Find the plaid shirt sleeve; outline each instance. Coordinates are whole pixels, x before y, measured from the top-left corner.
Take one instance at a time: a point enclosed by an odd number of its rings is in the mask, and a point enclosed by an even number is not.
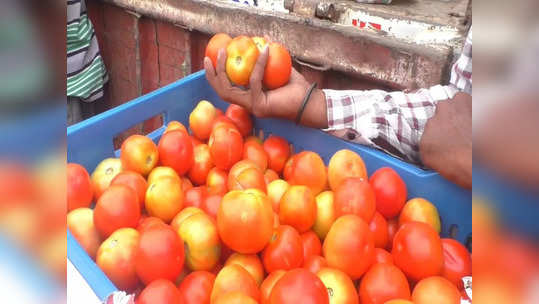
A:
[[[461,55],[452,67],[450,85],[438,85],[428,88],[418,90],[412,93],[398,92],[388,92],[380,90],[351,90],[347,91],[323,90],[326,96],[328,123],[328,127],[325,131],[347,140],[374,147],[410,162],[421,164],[419,153],[419,143],[427,120],[434,115],[437,103],[451,98],[459,91],[471,94],[472,90],[472,30],[470,30]]]

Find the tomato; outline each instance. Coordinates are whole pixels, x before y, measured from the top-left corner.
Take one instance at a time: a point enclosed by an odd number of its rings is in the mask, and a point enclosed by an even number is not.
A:
[[[121,150],[121,158],[122,166],[124,170],[130,170],[141,174],[145,176],[155,167],[159,159],[159,152],[154,142],[146,136],[136,134],[130,136],[122,143]]]
[[[246,86],[249,84],[249,80],[252,70],[253,70],[259,55],[259,51],[255,43],[248,36],[239,36],[232,39],[232,41],[228,44],[227,49],[226,72],[231,82],[237,85]]]
[[[219,297],[227,293],[235,291],[241,292],[257,301],[260,299],[260,292],[256,283],[256,282],[246,269],[236,264],[234,264],[223,267],[216,277],[211,294],[211,301],[212,303]]]
[[[320,240],[316,234],[312,231],[307,231],[301,235],[303,250],[304,262],[308,257],[312,255],[321,255],[321,248],[322,246]]]
[[[184,177],[181,178],[182,184],[182,189],[184,193],[190,189],[193,188],[193,185],[189,179],[190,178]]]
[[[263,173],[256,163],[249,160],[241,160],[232,166],[229,172],[228,177],[227,185],[229,190],[242,190],[254,188],[266,193],[266,185]]]
[[[279,175],[274,171],[270,169],[266,169],[266,170],[264,173],[264,179],[267,185],[273,181],[279,179]]]
[[[392,253],[394,264],[398,267],[411,279],[416,281],[431,276],[441,274],[444,264],[444,259],[442,246],[440,238],[436,231],[432,227],[427,224],[419,222],[408,222],[401,226],[394,237]]]
[[[162,166],[158,166],[153,169],[148,176],[147,181],[148,185],[152,184],[154,182],[158,179],[164,176],[167,176],[179,179],[181,179],[179,175],[177,174],[175,170],[170,167]]]
[[[212,130],[212,132],[215,128],[225,126],[236,129],[239,131],[238,127],[235,124],[229,117],[222,115],[220,116],[219,116],[213,121]]]
[[[135,270],[138,276],[146,286],[153,281],[160,279],[175,280],[181,272],[184,264],[184,246],[182,241],[176,232],[167,226],[157,226],[141,232],[138,246],[135,257]]]
[[[267,185],[267,193],[270,200],[272,202],[273,210],[278,213],[279,209],[280,201],[285,192],[290,188],[289,184],[285,181],[281,179],[280,179],[273,181]]]
[[[205,143],[196,137],[192,135],[190,137],[192,145],[193,145],[193,150],[197,145]],[[211,128],[210,131],[211,133]]]
[[[204,200],[208,194],[207,195],[207,190],[205,186],[201,186],[197,187],[194,187],[185,192],[184,207],[194,207],[198,208],[203,209]]]
[[[200,144],[195,147],[193,152],[194,156],[194,162],[188,173],[189,179],[196,185],[201,185],[205,184],[207,176],[209,172],[214,166],[211,156],[209,148],[206,144]]]
[[[242,190],[236,190],[228,192],[223,198],[217,214],[217,224],[220,236],[222,240],[229,248],[240,253],[249,254],[257,253],[263,249],[270,240],[272,236],[273,216],[273,212],[270,201],[264,193],[255,189]]]
[[[392,253],[390,253],[384,249],[380,248],[375,248],[374,252],[374,260],[373,265],[377,263],[388,263],[393,264],[393,258],[391,254]]]
[[[410,288],[406,277],[402,271],[392,264],[384,263],[379,263],[373,265],[365,274],[362,279],[359,288],[359,295],[362,304],[382,304],[393,299],[410,299]]]
[[[439,276],[433,276],[421,280],[416,285],[412,293],[412,301],[416,304],[425,304],[429,303],[446,304],[460,304],[460,294],[456,286],[446,279]]]
[[[226,48],[231,41],[232,39],[230,36],[224,33],[217,33],[210,39],[206,47],[205,52],[205,56],[210,58],[212,62],[214,68],[216,68],[217,62],[218,51],[221,49],[226,49]]]
[[[361,178],[367,181],[367,171],[364,163],[361,157],[356,153],[347,149],[343,149],[336,152],[331,158],[328,165],[328,180],[330,187],[335,192],[337,189],[346,178],[353,177]]]
[[[463,285],[462,278],[466,276],[470,276],[472,273],[472,263],[471,256],[467,249],[463,245],[457,241],[452,239],[445,238],[441,240],[443,249],[444,259],[444,268],[441,275],[450,281],[460,289],[463,289]]]
[[[291,70],[292,64],[291,57],[289,53],[285,47],[280,44],[273,42],[269,44],[269,52],[267,61],[264,73],[263,83],[265,87],[271,90],[284,86],[289,80],[291,74]]]
[[[161,225],[166,225],[160,218],[149,216],[150,217],[146,217],[140,221],[139,222],[137,229],[140,232],[138,233],[143,233],[145,230],[150,229],[151,229],[156,226]]]
[[[175,231],[179,233],[179,231],[180,227],[185,220],[191,216],[195,214],[202,214],[205,212],[201,209],[196,207],[187,207],[183,209],[182,209],[173,219],[170,224],[170,227]]]
[[[121,228],[112,233],[101,245],[98,250],[96,258],[96,263],[113,283],[121,290],[130,291],[134,290],[139,282],[135,270],[135,256],[139,240],[139,232],[132,228]]]
[[[73,236],[92,259],[95,259],[96,254],[101,242],[101,238],[99,233],[94,224],[93,215],[93,210],[89,208],[78,208],[71,211],[67,214],[67,227]]]
[[[302,266],[303,260],[303,248],[301,236],[299,234],[292,226],[282,225],[275,229],[270,241],[262,253],[262,258],[264,266],[267,272],[271,273],[277,270],[288,270]]]
[[[161,139],[159,141],[158,146],[160,161],[162,165],[170,167],[176,171],[179,176],[186,174],[191,168],[194,162],[194,156],[193,147],[189,135],[181,131],[175,130],[162,135]]]
[[[201,100],[193,110],[190,114],[189,119],[189,127],[197,139],[202,140],[208,139],[212,130],[214,120],[217,116],[217,112],[215,107],[209,102],[205,100]]]
[[[330,229],[323,243],[323,253],[329,266],[343,271],[349,275],[352,279],[356,279],[362,276],[371,265],[374,259],[374,242],[372,234],[367,223],[362,219],[355,215],[344,215],[336,220]]]
[[[137,195],[131,188],[121,185],[115,185],[109,187],[101,196],[97,202],[94,211],[94,225],[103,237],[107,237],[119,228],[127,227],[136,228],[140,217],[140,208]]]
[[[414,303],[408,300],[398,299],[394,299],[396,300],[391,300],[384,303],[385,304],[414,304]]]
[[[399,227],[398,224],[398,218],[393,218],[388,220],[387,219],[388,231],[388,238],[387,249],[390,250],[392,249],[394,237]]]
[[[233,291],[222,295],[218,297],[214,303],[219,304],[255,304],[259,303],[257,301],[241,292],[237,291]]]
[[[212,158],[216,167],[223,170],[228,170],[237,162],[242,159],[243,149],[243,138],[237,129],[227,124],[223,124],[213,129],[208,142]]]
[[[88,173],[85,168],[78,164],[72,163],[68,163],[66,168],[67,182],[67,200],[68,212],[75,209],[85,207],[89,207],[92,202],[93,196],[93,190],[91,181]]]
[[[316,273],[316,274],[324,284],[327,290],[329,297],[329,304],[359,304],[358,296],[353,282],[349,276],[345,273],[339,270],[332,268],[323,268]]]
[[[379,169],[372,174],[369,181],[376,196],[376,208],[386,219],[390,219],[398,215],[406,202],[407,194],[406,185],[396,171],[389,167],[385,167]]]
[[[228,176],[226,171],[214,167],[210,171],[207,176],[206,180],[206,184],[208,191],[208,193],[213,194],[219,194],[224,195],[228,191],[227,184]]]
[[[250,134],[253,130],[253,126],[251,118],[249,112],[244,108],[238,105],[230,104],[225,112],[225,116],[232,120],[240,132],[244,137]]]
[[[274,229],[279,227],[280,225],[279,216],[278,214],[274,212],[274,216],[273,227]]]
[[[108,188],[112,180],[116,175],[122,171],[122,164],[120,159],[116,158],[107,158],[99,163],[93,172],[91,178],[94,196],[97,201],[104,191]]]
[[[285,180],[289,180],[292,174],[292,164],[294,163],[295,159],[297,156],[297,154],[293,154],[295,155],[291,155],[286,162],[283,169],[282,174]]]
[[[160,279],[154,281],[143,289],[137,299],[136,304],[153,304],[157,303],[162,304],[181,304],[181,297],[180,293],[174,284],[168,280]]]
[[[313,273],[315,274],[321,269],[328,266],[327,265],[326,259],[318,255],[311,255],[305,260],[304,261],[303,268],[307,269]]]
[[[297,186],[291,186],[284,194],[281,199],[279,207],[279,217],[280,223],[289,225],[295,228],[301,233],[308,231],[314,224],[316,217],[316,206],[315,199],[309,187],[296,185]]]
[[[278,173],[281,173],[283,169],[285,164],[291,153],[289,144],[287,140],[281,137],[273,135],[271,135],[263,142],[263,147],[266,152],[268,156],[268,167]]]
[[[167,127],[163,133],[164,134],[171,131],[175,130],[179,130],[187,134],[188,134],[188,132],[186,128],[181,122],[177,121],[170,121],[167,126]]]
[[[334,194],[335,195],[334,200],[336,216],[338,217],[347,214],[356,214],[368,223],[372,220],[376,210],[376,198],[373,190],[369,183],[363,179],[351,177],[344,180],[337,189]]]
[[[149,185],[146,193],[145,206],[147,211],[150,216],[154,216],[162,219],[165,223],[169,223],[183,207],[184,196],[181,184],[181,181],[171,177],[163,177]],[[175,133],[172,132],[168,134]]]
[[[289,176],[284,176],[291,185],[304,185],[310,188],[315,196],[316,195],[326,188],[327,182],[327,175],[326,168],[322,159],[317,153],[310,151],[302,151],[293,157],[290,166],[290,171]]]
[[[328,293],[323,283],[316,275],[305,269],[298,268],[290,271],[286,273],[278,280],[270,294],[270,303],[275,304],[295,304],[299,303],[306,304],[329,304],[329,298]]]
[[[334,204],[334,193],[331,191],[324,191],[316,196],[315,200],[316,202],[317,209],[315,222],[312,229],[318,236],[322,241],[326,236],[332,225],[336,219]]]
[[[268,304],[269,302],[269,298],[272,290],[277,281],[287,272],[283,270],[277,270],[268,275],[264,280],[260,286],[261,298],[261,304]]]
[[[143,176],[138,173],[131,171],[124,171],[116,175],[111,182],[111,185],[124,185],[129,187],[137,193],[139,204],[142,209],[144,206],[145,195],[148,185],[146,181]]]
[[[215,220],[216,220],[218,211],[222,200],[223,196],[219,194],[214,194],[212,195],[208,195],[205,199],[203,205],[203,210]]]
[[[430,202],[422,198],[415,198],[408,201],[404,206],[399,216],[399,226],[402,226],[404,223],[414,221],[423,222],[428,224],[433,227],[439,234],[441,230],[441,226],[440,217],[437,208]]]
[[[212,273],[205,271],[196,271],[187,275],[181,283],[178,288],[180,295],[181,299],[180,303],[185,304],[210,304],[210,297],[214,282],[216,276]]]
[[[186,266],[193,271],[202,270],[210,270],[215,267],[219,261],[221,252],[220,247],[220,241],[216,225],[211,217],[204,213],[196,213],[196,212],[180,223],[178,234],[183,241],[187,250],[185,252],[185,258]]]
[[[383,216],[379,212],[375,212],[375,213],[370,222],[369,225],[370,230],[373,232],[375,247],[380,248],[386,248],[387,246],[389,236],[388,235],[388,227],[387,222]]]
[[[255,280],[259,287],[264,278],[264,268],[260,259],[257,254],[246,255],[237,253],[233,253],[226,261],[225,266],[231,265],[235,264],[243,267]]]
[[[259,139],[253,136],[251,136],[245,140],[243,148],[243,159],[249,160],[257,164],[258,167],[263,171],[267,170],[268,164],[268,156],[261,143]]]

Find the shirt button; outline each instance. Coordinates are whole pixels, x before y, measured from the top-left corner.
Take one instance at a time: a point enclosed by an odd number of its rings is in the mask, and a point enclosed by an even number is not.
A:
[[[348,140],[354,140],[356,138],[356,134],[352,132],[347,132],[347,136]]]

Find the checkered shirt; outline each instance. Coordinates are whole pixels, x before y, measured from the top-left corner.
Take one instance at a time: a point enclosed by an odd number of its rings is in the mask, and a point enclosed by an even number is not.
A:
[[[378,90],[323,90],[326,96],[328,123],[328,128],[324,131],[347,140],[377,148],[412,163],[420,164],[419,143],[427,120],[433,116],[438,102],[450,99],[458,92],[472,93],[472,30],[470,27],[461,55],[452,67],[449,85],[438,85],[428,88],[420,89],[411,93],[406,93],[401,91],[389,92]]]

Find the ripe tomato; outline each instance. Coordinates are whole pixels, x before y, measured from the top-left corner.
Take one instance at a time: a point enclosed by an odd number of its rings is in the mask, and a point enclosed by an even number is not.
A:
[[[140,232],[138,233],[143,233],[145,230],[150,229],[158,225],[166,225],[160,218],[149,216],[150,217],[145,217],[143,220],[141,216],[141,221],[139,221],[139,226],[138,224],[137,230]]]
[[[428,224],[433,227],[439,234],[441,230],[441,226],[440,217],[437,208],[430,202],[422,198],[415,198],[408,201],[404,206],[399,216],[399,227],[403,225],[404,223],[414,221],[423,222]]]
[[[121,150],[121,159],[123,170],[130,170],[141,174],[145,176],[155,167],[159,159],[159,152],[154,142],[146,136],[136,134],[130,136],[122,143]]]
[[[393,244],[394,237],[399,228],[398,223],[398,218],[394,218],[387,220],[388,228],[388,241],[387,246],[386,248],[391,251]]]
[[[389,236],[388,235],[388,227],[387,222],[383,216],[379,212],[375,212],[375,213],[369,224],[369,229],[373,232],[374,240],[375,247],[380,248],[386,248],[387,246]]]
[[[224,195],[228,192],[227,183],[228,177],[227,172],[218,168],[214,167],[210,171],[207,176],[206,181],[206,186],[209,194],[219,194]]]
[[[389,167],[385,167],[379,169],[372,174],[369,181],[376,195],[376,208],[386,219],[390,219],[398,215],[406,202],[407,194],[406,185],[396,171]]]
[[[359,288],[359,295],[362,304],[382,304],[393,299],[410,299],[410,288],[406,277],[402,271],[392,264],[384,263],[379,263],[373,265],[365,274],[362,279]]]
[[[107,158],[99,163],[92,173],[91,178],[94,196],[97,201],[104,191],[108,188],[112,180],[116,175],[122,171],[122,164],[120,159],[116,158]]]
[[[251,118],[249,112],[244,108],[238,105],[230,104],[225,113],[225,116],[232,120],[240,132],[244,137],[252,133],[253,127]]]
[[[412,301],[416,304],[425,304],[429,303],[446,304],[460,304],[460,294],[456,286],[446,279],[439,276],[433,276],[421,280],[416,285],[412,293]]]
[[[190,189],[193,188],[193,185],[189,179],[190,178],[184,177],[181,178],[182,184],[182,189],[184,193]]]
[[[332,226],[325,239],[323,245],[323,253],[329,266],[342,270],[349,275],[352,279],[356,279],[362,276],[371,265],[374,259],[374,243],[372,234],[367,223],[362,219],[355,215],[344,215],[336,220]]]
[[[132,228],[121,228],[112,233],[101,245],[98,250],[96,258],[96,263],[113,283],[121,290],[130,291],[134,290],[139,282],[135,270],[135,256],[139,240],[139,232]]]
[[[258,304],[258,302],[257,301],[241,292],[237,291],[233,291],[222,295],[218,297],[214,303],[217,304]]]
[[[93,190],[91,181],[88,173],[85,168],[78,164],[72,163],[68,163],[66,168],[67,182],[67,200],[68,212],[75,209],[85,207],[89,207],[92,202],[93,196]]]
[[[317,215],[312,229],[318,236],[322,241],[326,236],[332,225],[336,219],[334,204],[334,193],[331,191],[324,191],[316,196],[315,200],[317,207]]]
[[[401,226],[394,237],[392,253],[394,264],[398,267],[411,279],[417,281],[424,278],[440,274],[443,271],[444,259],[442,246],[440,238],[436,231],[430,226],[424,223],[418,222],[408,222]]]
[[[179,179],[181,179],[179,175],[170,167],[162,166],[158,166],[153,169],[148,176],[147,181],[148,185],[152,184],[154,182],[158,179],[164,176],[167,176]]]
[[[304,268],[310,271],[315,274],[321,269],[328,266],[327,265],[326,259],[318,255],[311,255],[305,260],[304,261],[303,268]]]
[[[232,166],[229,172],[228,177],[227,185],[229,190],[242,190],[254,188],[266,193],[266,184],[264,178],[263,171],[259,168],[257,164],[249,160],[241,160]]]
[[[160,279],[154,281],[144,288],[140,294],[137,299],[136,304],[153,304],[157,303],[164,304],[178,304],[182,303],[180,293],[174,284],[168,280]]]
[[[167,127],[163,133],[163,134],[174,130],[179,130],[187,134],[188,134],[188,132],[186,128],[181,122],[177,121],[170,121],[167,126]]]
[[[274,216],[273,227],[275,229],[279,227],[280,225],[279,216],[278,214],[274,212]]]
[[[180,131],[176,130],[164,134],[159,141],[158,145],[160,161],[162,165],[170,167],[176,171],[179,176],[186,174],[193,165],[194,161],[194,156],[193,147],[189,135]]]
[[[204,141],[204,140],[208,139],[212,130],[214,120],[217,116],[217,112],[215,107],[209,102],[205,100],[201,100],[197,105],[190,114],[189,119],[189,127],[197,139]]]
[[[221,49],[226,49],[229,43],[231,42],[232,38],[228,35],[224,33],[217,33],[210,39],[206,47],[205,52],[205,56],[210,58],[212,62],[214,68],[216,68],[217,62],[218,51]]]
[[[262,253],[262,258],[264,266],[267,272],[271,273],[277,270],[288,270],[302,266],[303,260],[303,248],[301,236],[299,234],[292,226],[282,225],[275,229],[270,241]]]
[[[171,177],[163,177],[149,185],[146,193],[145,204],[146,209],[149,215],[157,217],[161,219],[166,223],[169,223],[183,207],[184,196],[181,184],[181,181]],[[175,133],[172,132],[168,134]]]
[[[369,183],[361,178],[356,178],[352,177],[344,180],[335,192],[335,211],[337,217],[347,214],[356,214],[368,223],[372,220],[376,210],[376,198],[373,190]]]
[[[320,240],[316,234],[312,231],[307,231],[301,235],[303,250],[304,261],[306,261],[309,256],[314,255],[321,255],[321,250],[322,246]]]
[[[136,228],[140,217],[140,208],[137,195],[131,188],[121,185],[115,185],[109,187],[101,196],[97,202],[94,211],[94,225],[103,237],[107,237],[119,228],[127,227]]]
[[[184,264],[184,245],[177,233],[168,226],[156,226],[156,227],[146,230],[141,233],[138,246],[135,257],[135,269],[138,276],[145,285],[146,285],[158,279],[166,279],[172,281],[176,279],[181,272]]]
[[[191,216],[195,214],[202,213],[203,215],[204,211],[202,209],[195,207],[187,207],[183,209],[173,218],[173,219],[170,224],[170,227],[175,231],[179,233],[179,231],[180,227],[185,220]]]
[[[180,303],[185,304],[210,304],[210,297],[214,282],[216,276],[212,273],[205,271],[194,271],[186,276],[179,286],[178,289],[180,293],[181,299]]]
[[[310,151],[302,151],[294,156],[290,165],[290,171],[289,176],[284,176],[291,185],[304,185],[309,187],[312,191],[314,195],[316,195],[326,188],[327,182],[327,175],[326,168],[322,159],[317,153]]]
[[[308,231],[314,224],[316,217],[316,205],[314,197],[310,189],[305,186],[295,185],[297,186],[291,186],[284,194],[281,199],[279,207],[279,219],[280,223],[291,226],[298,230],[301,233]]]
[[[142,209],[144,206],[145,196],[148,184],[143,176],[138,173],[131,171],[122,171],[111,181],[111,185],[124,185],[129,187],[137,193],[139,204]]]
[[[273,181],[279,179],[279,175],[274,171],[270,169],[266,169],[266,170],[264,173],[264,179],[267,185]]]
[[[278,214],[279,210],[280,201],[285,192],[290,188],[289,184],[285,181],[281,179],[280,179],[273,181],[267,185],[267,193],[270,200],[272,202],[273,210]]]
[[[184,207],[194,207],[198,208],[203,209],[204,200],[208,194],[205,186],[201,186],[197,187],[194,187],[185,192]]]
[[[472,263],[471,256],[467,249],[463,245],[457,241],[452,239],[445,238],[441,240],[443,249],[444,259],[444,268],[441,275],[450,281],[460,289],[463,289],[463,285],[462,278],[466,276],[470,276],[472,273]]]
[[[243,150],[243,159],[249,160],[257,164],[259,168],[263,171],[267,170],[268,162],[268,156],[262,145],[261,141],[257,137],[251,136],[246,139],[244,143]]]
[[[270,303],[275,304],[295,304],[299,303],[306,304],[329,304],[329,298],[328,293],[323,283],[316,275],[305,269],[299,268],[290,271],[286,273],[277,281],[272,290],[270,296]]]
[[[269,274],[264,280],[260,286],[261,298],[261,304],[269,304],[269,298],[272,290],[277,281],[287,272],[283,270],[278,270]]]
[[[265,87],[271,90],[281,87],[287,83],[288,83],[290,77],[292,64],[291,57],[289,53],[285,47],[280,44],[273,42],[269,44],[269,52],[267,61],[264,73],[263,83]]]
[[[231,265],[235,264],[243,267],[255,280],[259,287],[264,278],[264,268],[260,259],[257,254],[246,255],[237,253],[233,253],[226,261],[225,266]]]
[[[289,144],[287,140],[279,136],[271,135],[263,142],[263,147],[266,152],[268,156],[268,167],[278,173],[281,173],[287,160],[290,155],[290,148]]]
[[[345,273],[339,270],[332,268],[323,268],[316,273],[316,274],[320,279],[326,287],[329,297],[329,304],[359,304],[358,296],[353,282],[349,276]]]
[[[394,299],[396,300],[391,300],[384,303],[385,304],[414,304],[414,303],[408,300],[398,299]]]
[[[94,224],[93,215],[93,210],[89,208],[78,208],[71,211],[67,214],[67,227],[83,249],[85,250],[92,259],[95,259],[96,254],[101,242],[101,238],[99,233]]]
[[[211,217],[204,213],[195,213],[188,217],[180,224],[178,234],[185,244],[187,249],[185,253],[185,261],[188,268],[194,271],[201,270],[206,270],[208,271],[215,267],[219,261],[221,250],[219,237],[215,223]]]
[[[270,201],[264,193],[255,189],[250,189],[241,191],[237,190],[228,192],[223,198],[217,216],[217,224],[220,236],[222,240],[229,248],[240,253],[249,254],[257,253],[263,249],[269,241],[272,236],[273,216],[273,212]]]
[[[380,248],[375,248],[374,251],[374,260],[373,265],[377,263],[388,263],[393,264],[393,258],[391,254],[392,253],[390,253],[384,249]]]
[[[361,157],[356,153],[347,149],[343,149],[336,152],[331,158],[328,165],[328,179],[330,187],[334,192],[346,178],[353,177],[361,178],[365,180],[367,179],[367,171],[364,163]]]
[[[252,276],[243,267],[233,264],[223,267],[216,277],[211,294],[211,301],[212,303],[219,297],[227,293],[235,291],[241,292],[257,301],[260,299],[260,292],[256,283]]]
[[[248,36],[237,36],[228,44],[227,49],[226,72],[231,82],[237,85],[244,86],[249,85],[249,80],[252,70],[253,70],[259,55],[259,51],[255,43]]]
[[[213,129],[211,133],[208,143],[213,161],[216,167],[224,170],[228,170],[237,162],[242,159],[243,147],[243,138],[237,129],[227,124],[223,124]]]
[[[217,219],[217,215],[223,196],[219,194],[217,194],[207,195],[202,206],[204,211],[215,220]]]
[[[209,147],[205,144],[200,144],[195,147],[193,152],[194,156],[194,162],[188,173],[189,179],[196,185],[201,185],[205,184],[207,176],[209,172],[214,166],[211,156]]]

